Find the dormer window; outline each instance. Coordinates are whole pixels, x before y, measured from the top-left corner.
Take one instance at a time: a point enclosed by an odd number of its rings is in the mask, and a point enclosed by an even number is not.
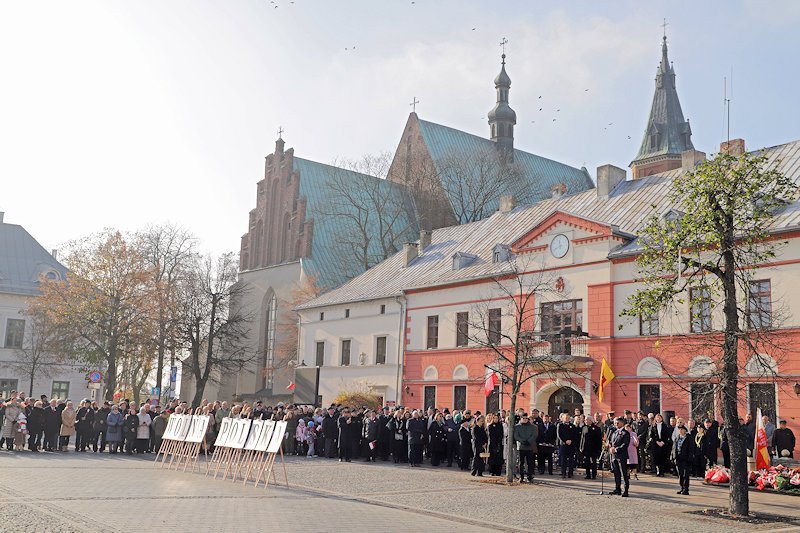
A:
[[[456,252],[452,257],[452,262],[453,270],[458,270],[466,267],[470,265],[477,260],[477,256],[463,252]]]
[[[511,257],[511,252],[509,246],[499,243],[494,246],[492,253],[492,262],[495,263],[509,261]]]

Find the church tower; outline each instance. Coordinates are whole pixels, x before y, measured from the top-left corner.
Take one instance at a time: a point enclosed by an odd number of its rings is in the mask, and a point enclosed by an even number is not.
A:
[[[634,180],[635,179],[681,167],[681,152],[694,149],[691,140],[691,130],[688,120],[684,119],[676,88],[676,78],[674,69],[668,60],[667,39],[664,34],[662,45],[662,56],[655,80],[656,86],[651,109],[644,135],[638,154],[630,164]]]
[[[496,105],[492,108],[488,114],[488,122],[490,126],[490,136],[491,140],[497,143],[498,148],[502,149],[508,152],[509,156],[513,158],[513,129],[516,122],[516,114],[513,109],[509,106],[509,93],[511,81],[505,69],[505,60],[506,56],[504,52],[502,56],[501,71],[494,80],[497,96]]]

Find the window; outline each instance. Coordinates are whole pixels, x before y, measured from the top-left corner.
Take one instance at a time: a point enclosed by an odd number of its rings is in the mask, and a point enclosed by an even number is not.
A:
[[[5,399],[11,397],[11,391],[18,390],[18,379],[0,379],[0,398]]]
[[[25,325],[25,320],[21,319],[8,319],[6,329],[5,348],[22,348]]]
[[[433,349],[438,347],[438,327],[439,319],[438,315],[427,316],[427,340],[426,347],[429,349]]]
[[[274,358],[277,312],[277,297],[273,294],[267,307],[266,318],[265,322],[264,349],[262,361],[264,367],[262,382],[262,388],[268,389],[272,389],[273,384]]]
[[[51,394],[51,398],[55,398],[65,400],[69,398],[69,393],[70,381],[53,381]]]
[[[650,413],[657,414],[661,412],[661,394],[660,385],[656,384],[639,384],[639,409],[645,413]]]
[[[543,303],[541,306],[541,329],[543,333],[549,333],[553,334],[560,333],[563,329],[572,330],[577,330],[582,328],[582,300],[564,300],[566,301]]]
[[[469,312],[459,312],[456,316],[456,346],[461,347],[468,345],[469,323]]]
[[[705,332],[711,330],[711,302],[710,293],[707,288],[690,289],[691,320],[690,325],[691,332]]]
[[[325,345],[324,341],[316,342],[316,366],[320,367],[324,365],[324,351]]]
[[[349,318],[350,316],[350,309],[348,308],[349,309],[345,309],[345,318]]]
[[[325,312],[324,314],[324,312],[320,312],[319,315],[319,319],[320,321],[324,321]]]
[[[382,336],[376,338],[376,364],[386,364],[386,355],[387,337]]]
[[[659,320],[658,315],[654,313],[654,314],[648,316],[644,315],[640,315],[640,335],[645,336],[654,335],[658,335],[659,329]]]
[[[385,304],[381,304],[380,307],[380,314],[385,314],[386,310],[386,306]]]
[[[714,419],[714,385],[710,383],[705,382],[701,383],[692,383],[690,386],[691,416],[696,422],[701,422],[706,418]]]
[[[748,304],[747,307],[748,327],[758,329],[769,328],[771,324],[771,287],[770,280],[752,281],[749,286]]]
[[[500,256],[501,258],[501,254],[500,251],[496,250],[495,250],[492,257],[493,263],[497,263],[501,261]]]
[[[460,410],[466,409],[467,387],[464,385],[458,385],[454,386],[453,405],[453,409]]]
[[[424,403],[423,408],[425,409],[437,406],[436,405],[436,386],[424,386]]]
[[[349,366],[350,362],[351,340],[343,340],[341,344],[341,366]]]
[[[750,414],[755,418],[757,415],[757,409],[760,408],[763,416],[768,416],[771,422],[775,423],[776,417],[776,396],[774,383],[751,383],[748,385]]]
[[[501,343],[501,329],[502,313],[500,308],[489,309],[488,324],[488,335],[487,335],[489,343],[496,345]]]

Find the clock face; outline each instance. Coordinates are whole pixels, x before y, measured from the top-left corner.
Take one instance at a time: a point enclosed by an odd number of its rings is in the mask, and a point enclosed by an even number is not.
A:
[[[553,256],[557,258],[563,258],[567,253],[569,249],[569,240],[566,235],[560,234],[555,236],[552,240],[550,244],[550,251]]]

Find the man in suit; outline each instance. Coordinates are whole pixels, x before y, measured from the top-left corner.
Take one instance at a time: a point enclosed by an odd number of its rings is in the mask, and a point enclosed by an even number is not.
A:
[[[645,471],[648,457],[647,456],[647,437],[649,432],[650,424],[647,418],[641,410],[637,414],[637,419],[634,426],[639,442],[637,447],[638,463],[637,462],[639,471]]]
[[[611,463],[615,481],[615,490],[610,493],[612,495],[620,495],[628,498],[630,479],[628,468],[628,447],[630,443],[630,434],[624,428],[626,420],[622,417],[618,417],[615,422],[616,429],[611,435],[609,446],[609,450],[611,457]],[[622,481],[624,481],[624,491],[622,491]]]
[[[704,420],[707,449],[706,447],[706,455],[707,467],[711,468],[717,464],[718,448],[719,450],[721,444],[719,423],[715,420],[708,418]]]
[[[44,450],[51,453],[57,449],[61,423],[61,410],[58,409],[58,403],[56,399],[52,399],[50,402],[50,406],[45,409],[44,420],[44,427],[45,437]]]
[[[561,478],[567,477],[572,478],[575,465],[575,454],[578,438],[577,431],[575,426],[567,413],[561,413],[561,420],[556,429],[560,463],[561,469]]]
[[[655,421],[650,430],[649,440],[651,444],[651,450],[655,474],[659,477],[664,477],[665,472],[669,469],[668,461],[672,446],[672,436],[673,428],[664,421],[660,413],[655,416]]]
[[[672,449],[672,457],[676,465],[678,472],[680,485],[680,489],[676,494],[689,495],[689,486],[690,478],[696,452],[695,440],[687,435],[687,428],[681,424],[678,428],[679,433],[677,438],[674,442]]]
[[[540,474],[544,474],[546,461],[547,463],[548,474],[553,476],[553,454],[555,450],[556,436],[556,426],[552,423],[550,415],[545,414],[541,430],[538,437],[538,469]]]
[[[388,424],[391,419],[389,407],[384,407],[378,419],[378,453],[382,461],[388,461],[390,450],[390,444],[392,436]]]
[[[529,483],[533,481],[535,466],[533,460],[537,450],[537,446],[538,430],[537,426],[531,423],[527,414],[523,412],[520,416],[520,422],[514,427],[514,438],[516,442],[519,458],[519,467],[520,483],[524,482],[526,475],[525,464],[527,461],[527,479]]]

